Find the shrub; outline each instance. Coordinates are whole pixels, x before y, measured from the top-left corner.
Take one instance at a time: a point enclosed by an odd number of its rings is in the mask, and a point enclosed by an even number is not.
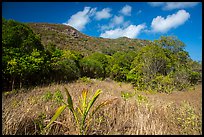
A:
[[[51,78],[55,80],[56,81],[61,81],[59,80],[65,81],[69,81],[74,80],[80,77],[80,71],[78,67],[76,62],[78,58],[68,50],[62,50],[56,49],[52,54],[51,62],[50,64],[50,68]]]
[[[139,93],[136,97],[136,102],[139,106],[140,105],[143,103],[147,104],[148,102],[148,101],[147,97],[146,97],[142,95],[139,95]]]
[[[202,132],[201,130],[202,120],[201,120],[199,115],[195,113],[195,111],[193,107],[188,103],[190,102],[183,101],[180,108],[176,111],[177,115],[177,116],[176,120],[179,127],[183,129],[183,131],[182,129],[183,134],[194,134],[194,132]]]
[[[79,63],[82,70],[82,76],[85,76],[93,78],[98,78],[104,76],[104,72],[105,74],[103,67],[103,66],[100,62],[93,59],[91,59],[87,57],[88,58],[82,58],[84,59],[80,60],[80,63]]]
[[[53,96],[55,101],[59,103],[61,103],[63,99],[63,96],[60,90],[57,90],[54,94]]]
[[[189,76],[189,80],[192,85],[193,83],[193,85],[198,83],[198,82],[201,78],[201,73],[193,71],[191,71]]]
[[[173,92],[174,87],[173,80],[174,79],[170,77],[170,75],[165,76],[161,75],[157,76],[156,75],[155,79],[152,80],[150,85],[152,88],[153,89],[159,92],[162,92],[171,93],[172,90]]]
[[[43,100],[47,101],[52,99],[53,95],[51,92],[52,91],[47,91],[42,97]]]
[[[136,94],[135,93],[127,92],[121,91],[121,96],[124,100],[128,100],[127,99],[132,97]]]

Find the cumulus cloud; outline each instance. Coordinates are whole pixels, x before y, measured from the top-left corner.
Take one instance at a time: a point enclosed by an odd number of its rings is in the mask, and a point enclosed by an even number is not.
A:
[[[112,21],[112,22],[115,26],[116,23],[116,25],[120,24],[124,22],[124,17],[122,16],[114,16],[113,20]]]
[[[128,27],[131,23],[131,21],[124,21],[122,24],[123,29],[124,27]]]
[[[100,11],[96,12],[95,19],[96,17],[96,20],[106,19],[111,17],[112,15],[110,13],[111,9],[109,8],[105,8]]]
[[[125,5],[119,12],[123,14],[123,15],[130,16],[131,14],[132,7],[128,5]]]
[[[173,28],[177,28],[179,26],[183,24],[190,18],[190,14],[184,10],[179,10],[176,14],[168,15],[166,18],[166,19],[160,16],[158,16],[152,20],[151,27],[153,32],[159,32],[164,33]]]
[[[157,7],[161,6],[163,10],[167,10],[180,9],[188,8],[196,6],[199,2],[149,2],[147,3],[153,7]]]
[[[118,27],[122,25],[125,26],[123,25],[127,25],[128,22],[124,22],[124,17],[122,16],[117,16],[115,15],[111,20],[108,25],[102,25],[101,28],[102,32],[103,30],[112,29],[116,27]]]
[[[62,23],[65,25],[69,25],[80,31],[81,30],[83,30],[86,24],[90,22],[90,17],[94,15],[96,12],[96,8],[84,7],[84,10],[82,11],[80,11],[73,15],[71,17],[68,21],[67,23]]]
[[[113,39],[121,37],[136,38],[138,36],[142,29],[143,29],[147,26],[145,24],[141,24],[139,25],[130,25],[127,27],[123,29],[119,28],[118,28],[111,30],[105,31],[104,33],[100,34],[100,37],[107,38],[111,38]]]
[[[180,8],[188,8],[196,6],[199,2],[167,2],[165,6],[162,8],[165,10],[182,9]]]

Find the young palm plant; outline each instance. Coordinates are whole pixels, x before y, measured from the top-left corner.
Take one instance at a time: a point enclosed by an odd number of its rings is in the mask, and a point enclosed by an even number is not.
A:
[[[83,135],[87,134],[87,130],[89,126],[93,116],[98,109],[106,105],[111,103],[112,102],[117,98],[111,100],[107,100],[99,104],[99,105],[92,109],[92,112],[89,112],[92,107],[94,103],[102,92],[99,88],[94,94],[90,100],[87,100],[87,98],[88,90],[84,89],[82,90],[81,99],[79,105],[75,108],[74,109],[72,98],[70,94],[66,88],[65,88],[67,99],[67,103],[63,100],[62,99],[63,105],[59,107],[56,111],[55,115],[52,118],[48,124],[44,129],[45,129],[49,128],[52,123],[58,118],[63,111],[67,108],[71,111],[76,122],[77,126],[79,130],[79,134],[82,135]],[[88,115],[89,113],[89,119],[87,119]]]

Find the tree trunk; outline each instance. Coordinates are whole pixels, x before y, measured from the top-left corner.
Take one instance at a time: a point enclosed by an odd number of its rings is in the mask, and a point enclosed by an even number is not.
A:
[[[12,80],[12,90],[13,92],[15,81],[15,77],[13,77]]]
[[[20,90],[22,86],[22,81],[20,79]]]
[[[19,85],[20,90],[22,86],[22,77],[23,77],[21,73],[19,81],[20,82]]]

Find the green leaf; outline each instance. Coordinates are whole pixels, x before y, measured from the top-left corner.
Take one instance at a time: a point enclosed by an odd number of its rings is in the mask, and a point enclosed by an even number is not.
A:
[[[113,101],[119,99],[117,98],[113,98],[115,99],[107,100],[98,105],[92,112],[91,116],[93,116],[97,110],[104,106],[105,106],[112,103]]]
[[[85,113],[89,113],[88,112],[96,100],[102,92],[100,89],[98,89],[93,96],[89,102]]]
[[[71,96],[68,91],[66,87],[65,89],[66,95],[67,95],[67,99],[68,107],[72,113],[77,123],[78,125],[79,123],[79,122],[75,109],[74,111],[73,102]]]
[[[82,124],[84,124],[86,117],[90,109],[96,100],[102,92],[100,89],[98,89],[93,96],[89,102],[84,114],[82,120]]]
[[[59,116],[65,109],[66,107],[66,105],[62,105],[64,106],[60,106],[55,113],[55,115],[54,115],[49,123],[45,128],[48,128]]]
[[[87,89],[83,89],[82,92],[82,108],[83,114],[85,112],[86,106],[86,102],[88,90]]]
[[[66,87],[65,90],[67,97],[68,108],[73,112],[74,110],[73,106],[73,102],[71,96],[68,91]]]

